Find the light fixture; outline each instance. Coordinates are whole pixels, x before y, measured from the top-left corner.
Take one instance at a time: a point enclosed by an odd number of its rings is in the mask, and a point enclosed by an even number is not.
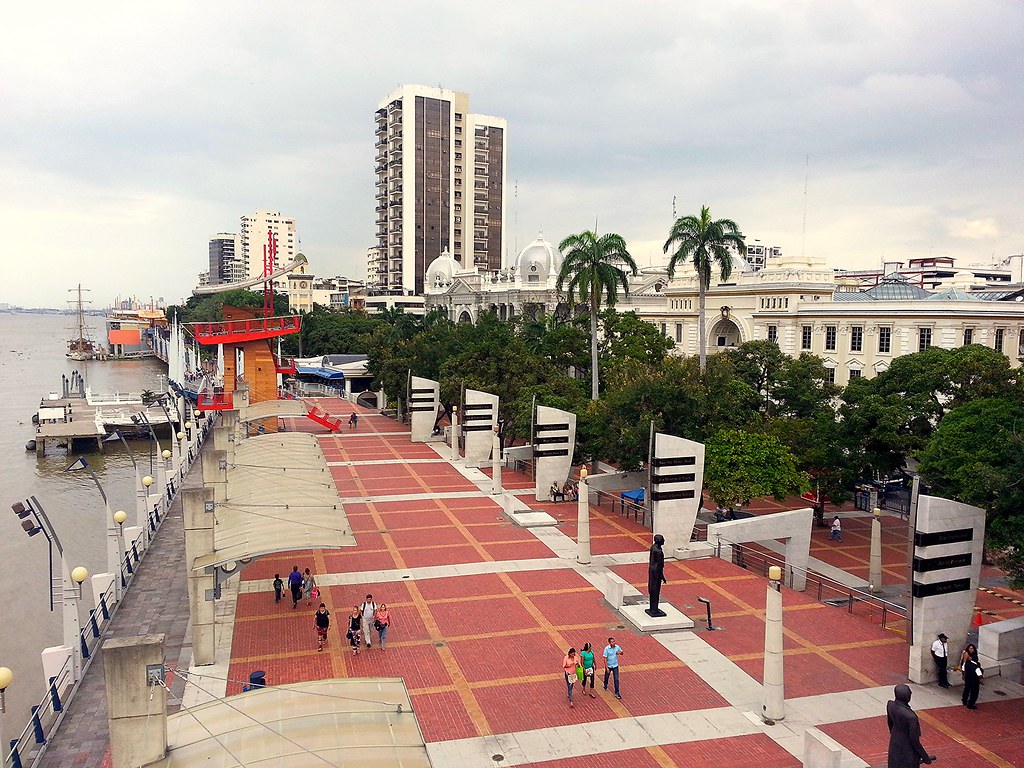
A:
[[[154,477],[147,475],[142,478],[142,483],[147,489],[154,484]]]
[[[186,437],[185,436],[184,432],[180,431],[176,433],[176,439],[180,441],[184,439]]]
[[[6,667],[0,667],[0,715],[6,712],[4,695],[7,687],[10,685],[13,680],[13,673],[11,669]]]
[[[772,581],[777,582],[781,580],[782,576],[782,571],[780,567],[775,565],[769,567],[768,572],[768,578]]]
[[[119,510],[113,513],[113,519],[118,525],[122,525],[127,519],[127,513],[123,510]]]
[[[586,466],[582,466],[580,470],[580,476],[581,480],[585,480],[588,476],[588,470]]]
[[[187,430],[191,430],[194,426],[193,422],[191,421],[186,421],[187,422],[183,425]]]
[[[172,453],[170,450],[164,449],[161,454],[164,459],[170,459],[172,455]]]
[[[78,566],[72,570],[71,575],[72,579],[78,584],[81,585],[89,576],[88,570],[82,566]]]
[[[872,513],[876,518],[880,517],[881,513],[881,509],[879,507],[875,507],[872,511]]]

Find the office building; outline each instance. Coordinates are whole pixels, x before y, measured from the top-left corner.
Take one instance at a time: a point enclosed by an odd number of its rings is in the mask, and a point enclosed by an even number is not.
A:
[[[258,210],[252,214],[241,217],[240,248],[240,259],[245,269],[245,280],[264,275],[264,247],[268,242],[268,232],[273,231],[277,236],[277,252],[272,271],[293,261],[298,251],[298,239],[294,218],[282,216],[280,212],[262,210]],[[275,286],[285,287],[285,281],[280,280],[275,282]]]
[[[405,85],[394,91],[379,103],[375,115],[376,245],[367,252],[367,280],[370,291],[386,294],[423,295],[426,267],[446,251],[461,264],[487,271],[501,269],[504,244],[507,128],[505,119],[470,113],[468,94],[420,85]]]

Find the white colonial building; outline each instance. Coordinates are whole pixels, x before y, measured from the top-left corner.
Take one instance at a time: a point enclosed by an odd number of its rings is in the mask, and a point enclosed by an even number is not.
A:
[[[809,352],[822,357],[833,381],[842,385],[859,376],[871,377],[886,369],[894,358],[934,346],[952,348],[973,343],[988,346],[1007,355],[1014,367],[1024,358],[1024,284],[1002,282],[979,289],[976,270],[956,271],[930,292],[897,271],[884,276],[868,289],[859,289],[818,259],[779,253],[755,270],[737,256],[729,281],[713,281],[706,295],[707,352],[712,353],[758,339],[774,341],[789,356]],[[567,312],[566,304],[555,288],[563,256],[541,235],[522,250],[512,265],[492,273],[465,267],[446,253],[428,266],[425,284],[427,308],[443,307],[453,321],[475,322],[482,312],[493,311],[504,320],[523,314]],[[698,289],[696,271],[688,264],[680,267],[670,282],[665,267],[648,267],[630,279],[630,295],[618,302],[619,311],[633,311],[660,329],[674,344],[678,355],[698,354]]]

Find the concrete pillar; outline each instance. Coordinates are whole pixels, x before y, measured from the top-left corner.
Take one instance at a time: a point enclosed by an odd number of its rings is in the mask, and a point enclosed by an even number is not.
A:
[[[187,570],[189,602],[193,639],[193,662],[198,665],[213,664],[215,659],[215,640],[214,627],[215,605],[211,594],[215,586],[214,575],[203,570],[197,572],[193,567],[196,559],[214,553],[214,513],[212,508],[207,512],[207,502],[214,503],[215,493],[211,487],[183,489],[182,496],[185,548],[185,561]]]
[[[496,430],[493,435],[492,450],[492,494],[498,494],[502,492],[501,463],[501,446],[499,434]]]
[[[591,561],[591,551],[589,505],[589,489],[585,468],[581,473],[581,478],[579,484],[578,509],[578,549],[577,562],[588,565]]]
[[[230,429],[222,424],[213,428],[212,433],[212,440],[211,444],[214,451],[226,451],[228,446],[228,436]]]
[[[103,663],[105,679],[112,768],[134,768],[161,760],[167,755],[167,723],[166,690],[163,686],[164,634],[135,637],[113,638],[103,643]]]
[[[769,570],[769,582],[766,593],[765,638],[763,681],[762,716],[764,720],[777,721],[784,719],[784,680],[782,602],[780,579],[782,575],[781,570],[778,566],[772,566]]]
[[[869,566],[869,584],[872,592],[878,592],[882,586],[882,557],[880,509],[876,507],[873,511],[873,518],[871,524],[871,532]]]
[[[203,484],[214,491],[214,501],[223,502],[227,497],[226,485],[227,479],[227,456],[225,450],[206,450],[201,453]]]
[[[457,411],[453,410],[451,416],[451,461],[458,461],[460,457],[459,452],[459,431]]]

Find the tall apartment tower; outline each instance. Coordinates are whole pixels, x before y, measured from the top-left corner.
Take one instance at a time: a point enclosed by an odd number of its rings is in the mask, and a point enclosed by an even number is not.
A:
[[[272,230],[277,236],[278,249],[274,269],[292,262],[297,252],[298,240],[294,218],[281,216],[280,212],[258,210],[252,214],[241,217],[240,250],[240,260],[245,266],[245,279],[262,276],[264,268],[264,246],[268,241],[268,230]],[[275,285],[286,286],[286,281],[278,280]]]
[[[500,270],[504,245],[507,127],[505,119],[469,113],[469,94],[419,85],[405,85],[394,91],[379,103],[375,116],[376,134],[376,246],[368,250],[368,288],[381,293],[423,295],[426,267],[446,249],[463,265],[471,263],[483,270]]]
[[[229,233],[218,233],[209,238],[209,275],[208,280],[210,285],[226,284],[245,280],[245,264],[241,257],[241,240],[239,234]]]

